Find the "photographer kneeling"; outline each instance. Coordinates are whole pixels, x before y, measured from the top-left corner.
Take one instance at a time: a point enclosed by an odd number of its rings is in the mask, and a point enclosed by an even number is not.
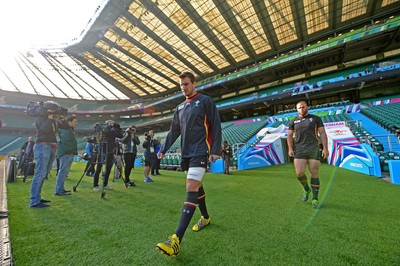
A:
[[[95,191],[100,191],[98,186],[99,178],[103,164],[105,159],[106,167],[103,182],[103,188],[109,190],[112,188],[108,186],[108,181],[109,177],[113,164],[113,155],[114,157],[113,151],[116,146],[115,142],[115,138],[122,138],[123,136],[120,126],[111,120],[107,120],[104,125],[98,125],[96,131],[101,131],[102,138],[97,140],[97,145],[99,145],[99,152],[96,163],[97,163],[96,171],[94,176],[93,189]]]
[[[69,129],[70,127],[67,122],[58,119],[58,115],[64,115],[66,110],[60,107],[60,106],[57,102],[49,101],[42,104],[36,105],[37,109],[33,110],[28,109],[28,115],[37,116],[35,122],[36,130],[37,128],[36,142],[34,146],[34,157],[36,164],[36,170],[32,180],[30,198],[30,208],[41,208],[51,206],[45,203],[51,202],[48,200],[41,199],[41,188],[46,177],[50,171],[55,158],[56,144],[57,143],[56,134],[59,128],[65,129]]]

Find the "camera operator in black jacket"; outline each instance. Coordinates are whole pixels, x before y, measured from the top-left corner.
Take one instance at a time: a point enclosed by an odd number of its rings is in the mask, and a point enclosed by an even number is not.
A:
[[[222,157],[224,161],[224,174],[225,174],[229,175],[230,173],[229,169],[231,161],[232,156],[233,158],[233,153],[232,149],[227,140],[225,140],[223,144],[222,151]]]
[[[99,146],[98,150],[98,154],[96,163],[97,163],[96,171],[94,176],[93,189],[95,191],[100,191],[98,184],[101,171],[104,162],[106,163],[106,167],[103,182],[103,188],[108,190],[113,189],[108,186],[108,181],[109,177],[113,164],[113,155],[114,157],[113,151],[116,146],[115,142],[115,138],[122,138],[123,136],[120,125],[111,120],[107,120],[104,125],[97,125],[97,127],[101,133],[101,139],[97,139],[97,145]]]
[[[30,208],[41,208],[51,206],[47,204],[49,201],[41,198],[41,188],[46,177],[50,171],[55,158],[56,144],[57,143],[56,134],[59,128],[65,129],[69,129],[70,127],[66,121],[59,119],[59,114],[60,106],[57,102],[49,101],[44,103],[35,121],[35,125],[37,130],[36,141],[34,148],[34,157],[36,164],[36,169],[32,181],[30,199]]]
[[[121,141],[124,145],[124,150],[125,172],[125,183],[127,187],[130,186],[135,186],[134,182],[130,180],[130,176],[131,172],[134,168],[134,164],[137,154],[137,147],[140,143],[139,137],[136,134],[136,128],[135,126],[131,126],[127,128]]]
[[[144,175],[144,182],[153,182],[153,181],[149,176],[150,172],[155,160],[156,160],[156,156],[155,151],[158,144],[157,140],[153,139],[154,135],[154,130],[150,130],[150,131],[145,133],[145,140],[143,143],[143,148],[145,148],[146,149],[144,153],[145,160]]]

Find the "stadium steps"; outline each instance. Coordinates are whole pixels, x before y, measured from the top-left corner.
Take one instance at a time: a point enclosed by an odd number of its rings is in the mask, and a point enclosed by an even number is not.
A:
[[[390,104],[382,104],[362,109],[361,112],[374,121],[390,131],[394,133],[399,127],[400,129],[400,116],[398,115],[400,111],[400,103],[392,103]]]
[[[323,123],[335,122],[344,121],[348,121],[352,120],[350,116],[346,113],[341,114],[331,115],[321,116]]]
[[[6,155],[10,152],[18,150],[26,140],[19,136],[18,137],[14,136],[6,136],[0,135],[1,142],[0,147],[0,155]]]
[[[389,147],[388,135],[390,135],[390,139],[392,146],[392,151],[399,152],[400,152],[400,145],[397,138],[389,131],[376,123],[368,117],[361,113],[350,113],[349,115],[353,120],[362,122],[362,127],[372,134],[372,136],[376,138],[378,141],[382,143],[384,151],[387,152],[391,151]]]

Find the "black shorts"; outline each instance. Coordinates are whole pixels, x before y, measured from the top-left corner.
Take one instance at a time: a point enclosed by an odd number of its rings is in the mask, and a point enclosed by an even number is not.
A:
[[[151,166],[149,167],[153,166],[155,159],[156,158],[154,154],[149,155],[145,156],[145,160],[144,165],[147,166]]]
[[[181,163],[181,168],[183,171],[187,171],[189,168],[194,167],[200,167],[207,168],[208,162],[208,156],[206,155],[202,156],[196,156],[188,158],[182,158]]]
[[[320,160],[321,158],[321,152],[319,147],[318,146],[311,150],[297,150],[297,148],[294,157],[294,159],[309,159]]]

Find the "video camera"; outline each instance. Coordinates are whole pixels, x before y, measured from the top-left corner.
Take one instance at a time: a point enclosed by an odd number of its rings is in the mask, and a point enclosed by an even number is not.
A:
[[[145,132],[144,135],[147,140],[151,140],[152,137],[149,132]]]
[[[38,102],[32,102],[32,101],[28,103],[26,112],[28,116],[39,117],[37,116],[46,117],[48,114],[48,110],[52,110],[54,114],[61,116],[67,116],[68,112],[69,111],[65,108],[61,107],[58,103],[53,101],[49,101],[43,102],[44,101]]]
[[[111,129],[113,128],[118,131],[122,130],[121,129],[120,125],[116,123],[115,123],[111,125],[107,123],[100,123],[102,124],[97,123],[94,127],[94,133],[95,139],[99,142],[105,139],[109,136],[110,132]]]
[[[126,132],[131,134],[136,133],[136,128],[132,126],[129,127],[125,129],[127,130],[125,130]]]

